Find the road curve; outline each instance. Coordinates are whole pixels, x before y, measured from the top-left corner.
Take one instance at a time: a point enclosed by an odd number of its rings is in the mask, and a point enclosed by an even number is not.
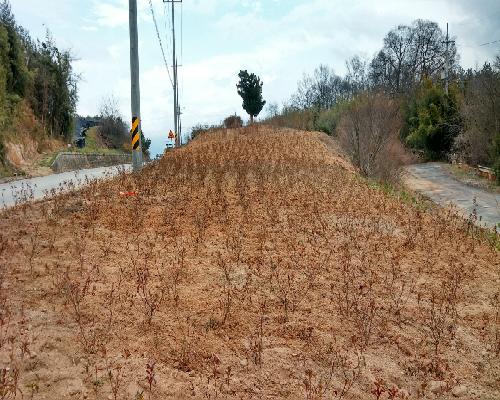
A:
[[[491,193],[477,188],[472,187],[460,182],[451,176],[445,169],[441,163],[425,163],[413,165],[406,167],[406,171],[404,179],[405,183],[409,188],[421,193],[428,197],[436,203],[443,206],[454,204],[462,215],[467,218],[476,210],[478,218],[477,224],[491,228],[497,226],[500,222],[500,195]]]
[[[58,190],[63,186],[68,184],[74,188],[82,187],[88,179],[103,179],[111,177],[122,171],[128,171],[132,167],[128,164],[114,166],[80,170],[21,180],[0,184],[0,209],[8,208],[25,201],[41,199],[53,189]]]

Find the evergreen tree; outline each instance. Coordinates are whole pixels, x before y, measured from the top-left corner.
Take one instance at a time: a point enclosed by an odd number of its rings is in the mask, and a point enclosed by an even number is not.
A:
[[[260,80],[260,78],[253,73],[249,74],[245,69],[239,72],[239,82],[237,85],[238,94],[243,98],[243,108],[250,116],[251,123],[253,123],[254,118],[260,113],[266,103],[262,97],[262,88],[263,84]]]
[[[0,0],[0,129],[7,132],[16,117],[18,107],[30,107],[37,118],[42,124],[47,134],[53,136],[68,139],[72,136],[72,126],[77,100],[77,85],[78,77],[74,74],[72,64],[73,59],[69,52],[59,50],[48,32],[45,41],[35,43],[30,37],[26,30],[17,25],[8,0]]]
[[[447,96],[442,87],[433,83],[430,79],[425,79],[420,86],[415,94],[411,99],[407,112],[406,128],[403,132],[403,138],[409,146],[415,149],[423,151],[426,158],[430,160],[442,160],[448,155],[453,145],[455,139],[462,129],[462,122],[458,105],[458,98],[459,92],[455,85],[451,85]]]

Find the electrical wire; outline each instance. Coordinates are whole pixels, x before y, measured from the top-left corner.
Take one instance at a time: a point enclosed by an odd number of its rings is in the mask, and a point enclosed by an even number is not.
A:
[[[184,74],[182,73],[183,59],[183,2],[181,2],[181,98],[183,97],[184,93]],[[179,119],[180,129],[179,129],[182,136],[182,125],[181,120],[182,116],[182,112],[179,112]],[[181,139],[182,141],[182,137],[181,135]]]
[[[174,85],[170,72],[168,64],[166,58],[164,50],[159,31],[154,11],[154,6],[153,8],[152,0],[149,0],[149,3],[152,16],[156,31],[157,36],[161,50],[166,69],[167,69],[168,76],[171,83],[172,87],[174,87]]]
[[[163,3],[164,7],[164,27],[166,43],[167,54],[170,54],[171,52],[169,35],[171,31],[171,21],[169,13],[169,7],[168,7],[166,2]]]
[[[478,46],[483,46],[496,43],[500,42],[500,38],[499,40],[492,41],[490,42],[484,43]]]
[[[183,3],[181,2],[181,36],[181,64],[182,66],[183,56]]]

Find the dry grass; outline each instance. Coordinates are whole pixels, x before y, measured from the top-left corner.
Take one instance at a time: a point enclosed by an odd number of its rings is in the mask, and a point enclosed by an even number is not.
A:
[[[84,190],[4,212],[0,224],[0,399],[23,398],[48,399],[282,398],[301,399],[362,399],[429,398],[431,389],[450,399],[458,384],[466,385],[469,398],[496,399],[500,397],[500,340],[499,255],[493,249],[468,233],[466,223],[448,212],[426,213],[368,186],[353,173],[352,167],[322,142],[319,134],[258,127],[212,132],[167,155],[138,174],[120,176],[107,183],[92,183]],[[138,196],[120,196],[119,191],[138,191]]]

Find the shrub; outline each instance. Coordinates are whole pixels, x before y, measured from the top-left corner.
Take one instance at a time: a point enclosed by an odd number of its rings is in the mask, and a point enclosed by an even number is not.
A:
[[[403,138],[409,146],[417,150],[421,150],[427,159],[432,160],[438,160],[446,158],[452,148],[454,141],[461,129],[461,118],[458,109],[458,90],[456,86],[450,86],[449,94],[447,96],[441,86],[434,84],[431,80],[425,79],[422,84],[411,101],[407,111],[406,120],[406,126],[403,132]]]
[[[200,124],[193,126],[190,136],[192,140],[193,139],[204,133],[222,128],[222,124],[218,125],[214,124],[215,125],[203,124]]]
[[[105,145],[109,148],[120,149],[124,148],[124,144],[130,142],[129,137],[129,127],[124,121],[120,113],[117,99],[111,96],[102,99],[100,107],[100,123],[98,128],[99,134]]]
[[[346,106],[347,102],[338,102],[331,108],[327,110],[320,112],[318,116],[315,121],[315,130],[323,132],[329,135],[334,135],[340,119],[342,112]]]
[[[472,165],[494,166],[497,158],[500,153],[500,132],[498,128],[500,124],[500,57],[497,55],[497,62],[493,65],[486,63],[481,70],[468,72],[465,82],[464,100],[461,109],[464,121],[464,131],[457,139],[454,146],[460,159]]]
[[[496,154],[495,161],[493,165],[493,168],[495,172],[496,176],[496,181],[499,186],[500,184],[500,133],[498,134],[497,134],[495,150],[496,150]]]
[[[399,133],[402,123],[398,104],[393,100],[382,94],[365,93],[357,97],[346,106],[341,115],[337,131],[340,143],[364,176],[387,180],[397,180],[400,166],[405,163],[406,153],[399,139]]]
[[[293,107],[284,107],[282,113],[266,120],[262,122],[277,127],[284,127],[301,130],[314,130],[315,124],[315,120],[318,115],[317,111],[310,109],[301,110]]]
[[[228,129],[234,129],[239,128],[243,126],[243,121],[240,116],[234,115],[232,115],[224,119],[224,127]]]

